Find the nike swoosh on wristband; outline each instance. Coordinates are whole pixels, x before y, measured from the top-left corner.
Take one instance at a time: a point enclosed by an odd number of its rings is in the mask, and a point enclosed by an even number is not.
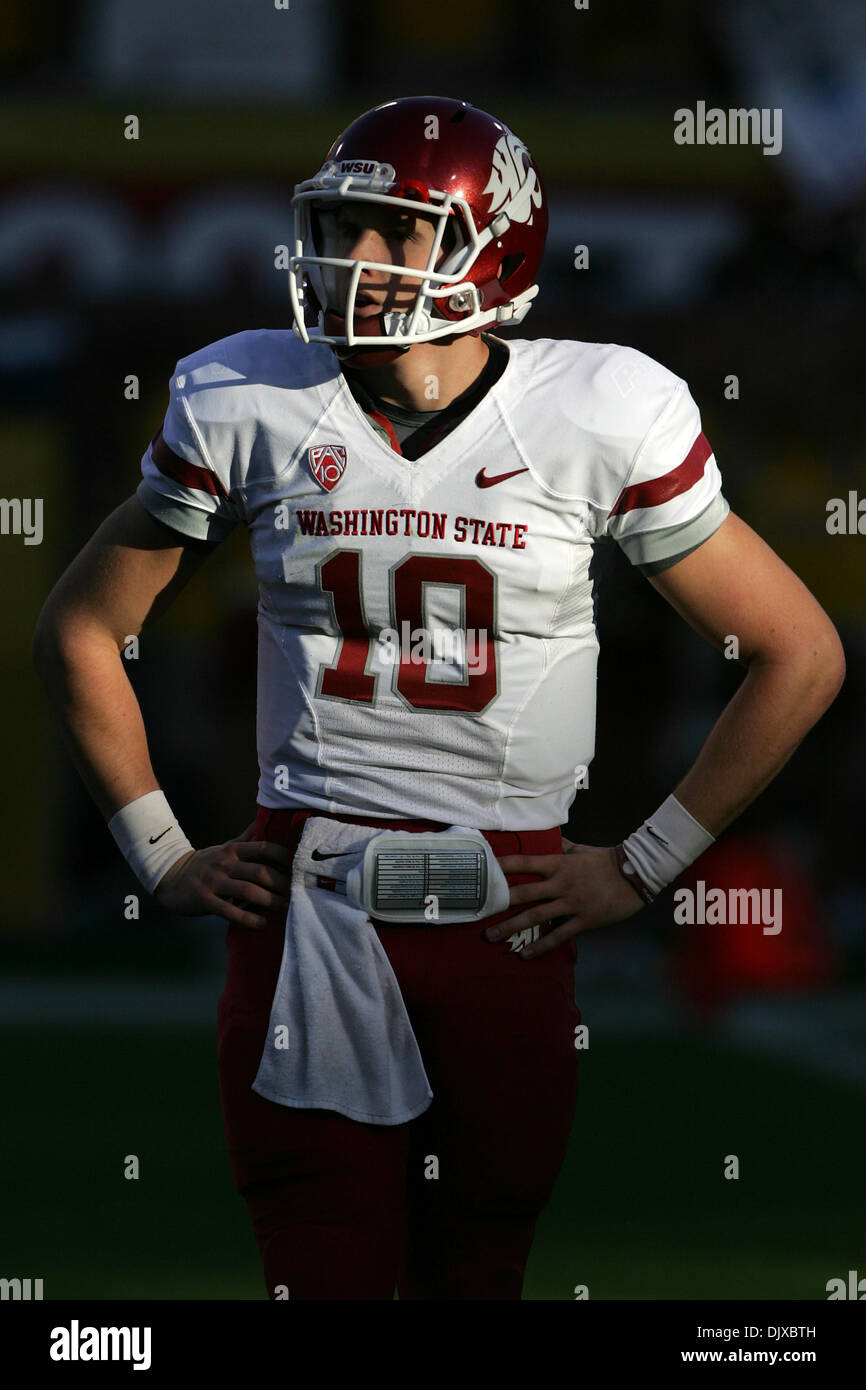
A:
[[[657,832],[651,825],[647,824],[646,828],[649,834],[650,834],[658,841],[666,847],[670,846],[668,840]]]
[[[173,828],[171,825],[155,837],[149,837],[149,843],[154,844]]]
[[[357,853],[357,851],[351,851],[322,854],[318,849],[314,849],[310,855],[311,859],[320,861],[353,854]]]
[[[488,477],[483,468],[475,475],[475,485],[480,488],[485,488],[490,487],[524,472],[530,470],[525,467],[510,472],[492,477]]]

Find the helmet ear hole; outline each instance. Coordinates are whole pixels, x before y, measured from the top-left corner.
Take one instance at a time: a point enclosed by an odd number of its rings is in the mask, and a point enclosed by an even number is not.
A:
[[[524,253],[508,254],[503,258],[499,278],[500,284],[504,285],[508,280],[519,268],[525,258]]]

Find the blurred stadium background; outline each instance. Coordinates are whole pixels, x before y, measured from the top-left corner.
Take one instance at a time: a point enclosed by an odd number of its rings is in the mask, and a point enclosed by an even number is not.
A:
[[[289,196],[353,115],[394,95],[461,95],[501,117],[529,144],[547,184],[553,218],[539,297],[521,334],[631,343],[685,376],[701,409],[731,503],[807,582],[839,627],[848,656],[847,686],[778,779],[695,872],[709,883],[784,887],[785,927],[676,928],[670,894],[636,920],[582,939],[575,994],[591,1030],[570,1154],[530,1259],[525,1298],[569,1300],[580,1283],[596,1298],[824,1298],[826,1280],[866,1266],[863,1183],[866,1060],[866,876],[864,872],[864,536],[826,533],[827,502],[863,485],[866,444],[863,380],[866,258],[866,13],[856,1],[759,0],[523,4],[508,0],[233,3],[229,0],[5,0],[0,6],[0,61],[7,95],[0,112],[0,422],[4,497],[44,498],[43,543],[0,536],[5,809],[2,822],[0,1276],[43,1277],[46,1298],[264,1298],[258,1256],[224,1151],[216,1073],[215,1007],[223,979],[223,925],[216,919],[168,920],[143,895],[140,920],[126,920],[123,900],[138,888],[74,772],[29,661],[29,640],[46,592],[100,521],[137,487],[141,454],[162,419],[174,361],[202,344],[244,328],[290,325],[286,275],[273,269],[274,245],[290,240]],[[236,836],[254,816],[256,583],[240,530],[203,569],[128,668],[145,714],[155,770],[194,844]],[[601,593],[598,755],[572,809],[571,838],[611,844],[630,831],[674,787],[739,678],[613,553]],[[784,148],[676,146],[672,113],[695,104],[783,108]],[[723,1181],[724,1155],[740,1156],[741,1180]],[[140,1156],[141,1180],[123,1180],[124,1155]],[[589,246],[589,269],[573,268],[576,245]],[[127,115],[139,117],[139,139],[123,138]]]

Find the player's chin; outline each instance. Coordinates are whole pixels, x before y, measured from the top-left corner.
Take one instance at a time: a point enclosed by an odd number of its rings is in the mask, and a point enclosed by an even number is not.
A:
[[[339,361],[352,366],[370,368],[388,365],[396,360],[407,350],[406,346],[387,346],[375,344],[368,347],[339,344],[334,346],[333,350]],[[384,329],[381,313],[360,320],[356,317],[353,321],[353,330],[356,335],[373,337],[384,336]],[[325,322],[325,330],[341,336],[345,331],[345,320],[336,315],[327,315]]]

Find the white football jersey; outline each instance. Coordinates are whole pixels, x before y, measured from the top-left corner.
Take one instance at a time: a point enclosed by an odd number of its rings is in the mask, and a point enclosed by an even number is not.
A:
[[[646,355],[620,345],[551,340],[509,340],[507,368],[468,416],[418,460],[407,460],[390,447],[353,398],[330,347],[303,345],[290,330],[240,332],[178,362],[164,425],[144,455],[138,495],[151,514],[192,538],[220,540],[239,522],[247,523],[259,586],[258,716],[259,802],[265,806],[388,818],[423,818],[485,830],[547,828],[564,823],[579,780],[594,754],[597,642],[590,567],[596,542],[609,535],[647,572],[707,540],[728,514],[719,472],[686,383]]]

